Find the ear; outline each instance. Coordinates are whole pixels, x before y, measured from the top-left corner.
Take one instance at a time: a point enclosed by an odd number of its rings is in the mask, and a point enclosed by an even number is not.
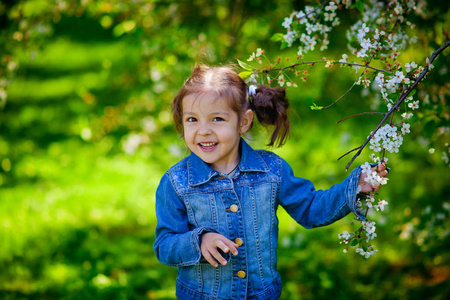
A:
[[[252,110],[250,109],[248,109],[244,114],[241,119],[240,130],[241,134],[243,134],[247,132],[250,129],[253,122],[253,118],[254,114]]]

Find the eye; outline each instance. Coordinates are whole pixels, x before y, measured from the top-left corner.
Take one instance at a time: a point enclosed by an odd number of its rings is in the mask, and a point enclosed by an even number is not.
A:
[[[193,117],[189,117],[184,120],[188,123],[196,122],[197,120],[197,119]]]
[[[226,121],[221,117],[214,117],[213,120],[213,122],[219,122]]]

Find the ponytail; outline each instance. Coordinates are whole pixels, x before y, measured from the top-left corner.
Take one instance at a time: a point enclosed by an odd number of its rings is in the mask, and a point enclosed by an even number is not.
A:
[[[276,87],[263,86],[256,87],[256,92],[251,94],[250,107],[255,113],[259,122],[264,126],[274,125],[275,127],[268,145],[279,147],[285,143],[287,139],[289,131],[289,120],[287,112],[289,105],[288,100],[284,89]]]

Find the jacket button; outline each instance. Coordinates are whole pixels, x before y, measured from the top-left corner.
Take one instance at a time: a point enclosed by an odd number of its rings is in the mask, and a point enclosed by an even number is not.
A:
[[[237,238],[236,237],[235,242],[238,246],[241,246],[243,244],[243,240],[241,238]]]
[[[245,272],[241,270],[242,271],[238,271],[237,274],[237,276],[242,279],[245,278],[246,274]]]
[[[230,210],[234,213],[236,213],[238,210],[238,206],[234,204],[230,206]]]

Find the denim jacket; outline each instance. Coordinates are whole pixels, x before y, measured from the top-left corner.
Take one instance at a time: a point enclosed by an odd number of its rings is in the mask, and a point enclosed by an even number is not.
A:
[[[157,223],[154,250],[159,261],[164,264],[178,267],[177,286],[177,298],[185,299],[278,299],[281,293],[281,280],[277,270],[278,220],[276,213],[279,204],[303,227],[310,228],[327,225],[345,216],[352,211],[358,215],[356,208],[356,194],[360,168],[355,169],[344,181],[326,190],[316,190],[310,181],[294,176],[291,168],[282,158],[271,152],[260,150],[254,150],[241,138],[241,161],[232,179],[214,170],[193,153],[172,167],[164,174],[156,193],[156,209]],[[226,266],[213,267],[202,257],[200,247],[201,235],[206,232],[217,232],[234,241],[238,240],[243,243],[238,249],[238,256],[226,254],[228,262]]]

